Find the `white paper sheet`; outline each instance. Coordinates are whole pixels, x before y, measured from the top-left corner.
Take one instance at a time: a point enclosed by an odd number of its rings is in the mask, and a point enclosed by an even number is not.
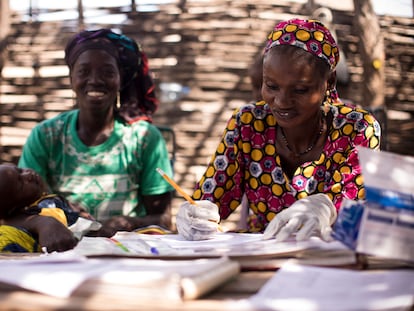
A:
[[[333,250],[345,250],[347,249],[341,242],[335,241],[328,243],[323,241],[317,237],[312,237],[310,240],[298,242],[292,238],[285,242],[276,242],[274,239],[270,240],[263,240],[263,234],[237,233],[218,233],[210,239],[201,241],[187,241],[177,234],[159,235],[151,235],[139,234],[131,232],[120,232],[115,235],[115,238],[128,248],[133,249],[136,239],[146,241],[149,245],[158,249],[160,255],[188,256],[201,255],[239,257],[246,256],[269,255],[285,254],[308,249]]]
[[[88,260],[75,254],[73,257],[71,253],[54,253],[46,256],[31,259],[13,260],[2,260],[0,267],[0,282],[17,286],[26,289],[35,291],[57,297],[67,297],[81,284],[89,278],[99,275],[109,267],[101,263],[97,260]]]
[[[387,310],[408,310],[414,304],[414,270],[360,271],[299,265],[291,263],[285,263],[261,289],[258,293],[246,302],[257,310],[267,310],[290,311],[294,310],[307,311],[318,311]]]

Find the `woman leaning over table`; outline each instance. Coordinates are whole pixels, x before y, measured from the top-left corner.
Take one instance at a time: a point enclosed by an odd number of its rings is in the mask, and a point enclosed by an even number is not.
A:
[[[247,197],[249,207],[253,213],[249,220],[249,227],[252,232],[264,232],[264,238],[276,237],[280,242],[295,233],[298,240],[306,239],[315,234],[326,240],[330,239],[331,227],[344,198],[355,200],[364,198],[364,190],[356,146],[361,146],[378,149],[380,144],[380,125],[367,111],[342,103],[339,99],[335,86],[336,82],[335,68],[339,60],[338,46],[328,29],[318,21],[293,19],[278,23],[269,35],[264,54],[263,68],[262,101],[245,105],[235,110],[228,122],[216,151],[192,196],[197,204],[183,203],[177,216],[177,230],[188,240],[206,239],[217,230],[219,220],[227,218],[240,204],[244,193]]]
[[[75,209],[86,210],[104,225],[97,235],[110,237],[117,231],[130,231],[140,227],[155,224],[169,228],[171,224],[171,214],[170,210],[172,187],[155,171],[158,166],[168,174],[172,173],[165,142],[157,128],[151,124],[151,116],[157,107],[152,80],[149,72],[147,58],[136,42],[125,36],[117,34],[106,28],[92,31],[81,31],[68,41],[65,51],[65,59],[70,71],[70,82],[75,95],[78,108],[61,114],[51,119],[43,121],[34,128],[24,146],[18,167],[35,169],[46,182],[51,192],[64,196]]]

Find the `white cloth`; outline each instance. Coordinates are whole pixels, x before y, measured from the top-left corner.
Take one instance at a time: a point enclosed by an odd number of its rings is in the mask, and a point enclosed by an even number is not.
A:
[[[87,219],[82,217],[78,217],[77,221],[68,228],[73,232],[73,233],[76,238],[80,240],[87,232],[92,231],[98,231],[102,226],[102,224],[96,221]]]
[[[295,232],[297,241],[309,239],[311,235],[317,235],[326,241],[332,240],[331,234],[332,230],[331,225],[335,222],[337,215],[336,210],[332,202],[327,195],[320,193],[303,198],[297,201],[289,207],[277,214],[271,222],[269,223],[264,232],[264,239],[268,239],[275,237],[277,241],[283,241],[285,240]]]
[[[183,203],[179,208],[176,218],[176,225],[178,233],[187,240],[205,240],[209,238],[218,231],[218,225],[220,218],[217,205],[207,200],[195,201],[195,205],[188,202]]]

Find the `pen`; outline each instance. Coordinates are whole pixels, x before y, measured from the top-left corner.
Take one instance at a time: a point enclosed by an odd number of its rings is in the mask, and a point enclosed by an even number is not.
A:
[[[143,240],[139,239],[137,239],[130,243],[130,246],[129,244],[131,251],[132,251],[138,254],[147,255],[159,255],[159,252],[156,247],[154,247],[149,244]]]
[[[173,186],[175,190],[179,193],[189,202],[193,205],[196,205],[195,201],[177,184],[167,175],[166,174],[162,169],[158,168],[157,167],[157,172],[172,186]]]

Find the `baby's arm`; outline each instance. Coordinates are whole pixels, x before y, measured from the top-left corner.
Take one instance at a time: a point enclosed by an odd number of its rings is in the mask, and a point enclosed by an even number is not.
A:
[[[4,221],[5,224],[18,227],[25,229],[38,239],[39,245],[46,248],[48,252],[57,251],[65,251],[74,248],[78,242],[71,231],[64,225],[53,217],[50,217],[38,215],[30,215],[22,213]]]

